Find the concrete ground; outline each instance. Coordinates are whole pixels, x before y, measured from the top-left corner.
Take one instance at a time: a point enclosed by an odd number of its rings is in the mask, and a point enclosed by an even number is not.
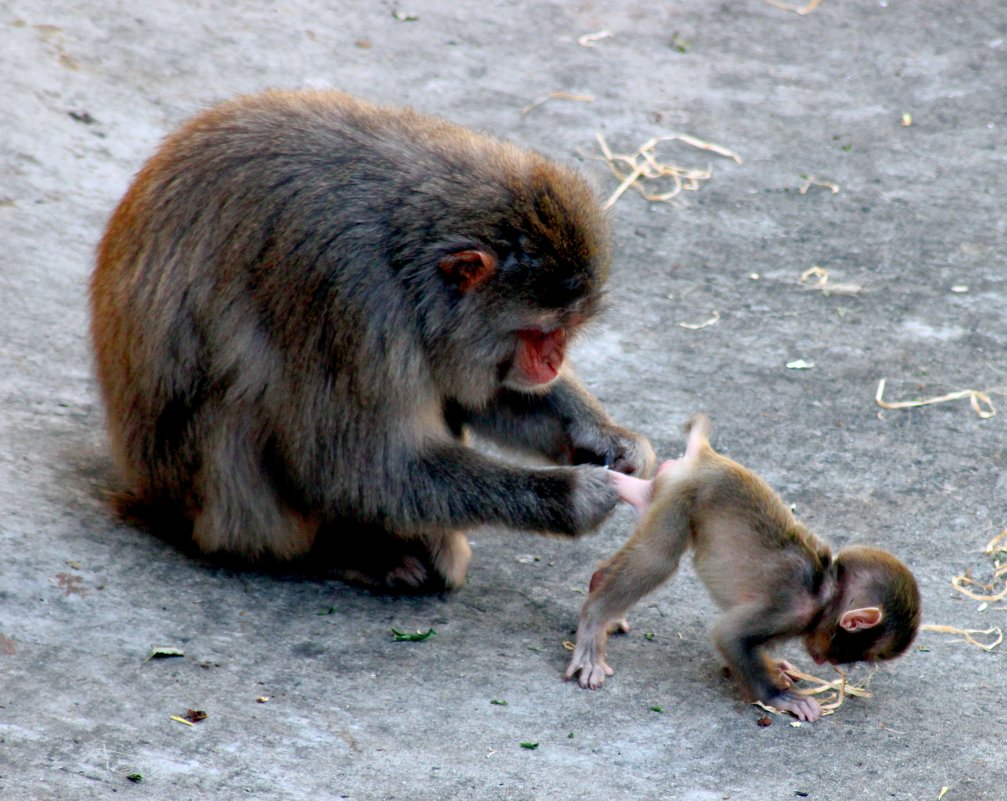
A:
[[[713,415],[715,445],[760,472],[832,544],[874,543],[900,554],[918,574],[929,624],[984,630],[1005,624],[1004,602],[981,605],[950,586],[956,574],[991,582],[994,567],[982,548],[1007,525],[1007,313],[1007,214],[1007,13],[1001,0],[917,3],[900,0],[825,0],[804,15],[758,0],[606,3],[571,0],[225,3],[7,0],[0,12],[0,547],[0,797],[12,799],[575,799],[970,801],[1007,799],[1005,645],[988,652],[944,633],[924,632],[908,655],[872,676],[870,698],[850,698],[831,718],[797,727],[748,705],[722,674],[707,636],[713,609],[690,568],[634,610],[635,631],[611,643],[615,676],[597,693],[560,681],[578,611],[592,568],[628,536],[633,515],[622,509],[595,535],[573,544],[505,531],[473,532],[474,561],[467,587],[449,597],[381,598],[332,581],[224,569],[197,561],[112,517],[103,497],[113,483],[87,346],[85,289],[101,227],[133,175],[164,134],[211,102],[262,87],[335,86],[385,102],[406,103],[578,163],[607,197],[619,183],[598,158],[597,132],[619,153],[654,137],[683,132],[739,153],[741,162],[679,142],[660,145],[658,159],[713,173],[670,203],[649,203],[631,189],[613,207],[616,253],[608,313],[575,354],[582,375],[618,420],[650,436],[661,456],[677,455],[681,422],[698,409]],[[970,389],[987,391],[998,414],[982,419],[966,400],[886,411],[874,403],[880,378],[887,378],[886,399],[905,400]],[[426,642],[392,642],[390,628],[437,630]],[[208,714],[192,727],[172,720],[191,708]],[[182,657],[146,659],[162,645],[181,649]],[[555,91],[594,99],[554,97],[521,115],[523,108]]]

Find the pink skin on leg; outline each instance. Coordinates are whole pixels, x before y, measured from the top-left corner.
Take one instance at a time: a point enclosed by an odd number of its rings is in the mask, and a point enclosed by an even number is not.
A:
[[[685,461],[684,457],[677,459],[670,459],[665,461],[661,463],[656,472],[656,474],[660,474],[666,470],[671,468]]]
[[[620,500],[634,507],[639,514],[643,513],[650,504],[652,497],[652,481],[636,478],[619,472],[611,472],[610,477],[618,493]]]
[[[653,498],[653,481],[641,479],[621,473],[612,471],[610,475],[619,495],[620,500],[632,506],[641,516],[649,506]],[[657,476],[681,463],[682,459],[667,460],[660,465],[657,471]]]

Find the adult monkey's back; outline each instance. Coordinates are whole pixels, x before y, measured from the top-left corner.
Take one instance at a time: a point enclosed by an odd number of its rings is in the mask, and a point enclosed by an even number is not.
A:
[[[638,474],[650,472],[654,456],[646,440],[614,424],[563,363],[567,340],[596,312],[608,270],[607,230],[595,197],[576,174],[528,151],[409,110],[374,106],[336,92],[272,92],[228,102],[199,116],[171,136],[142,170],[116,210],[101,243],[91,287],[93,340],[113,454],[127,484],[129,506],[181,518],[202,551],[290,560],[322,548],[348,578],[387,588],[455,588],[463,582],[470,554],[463,528],[488,523],[574,536],[596,527],[616,504],[617,493],[599,464]],[[464,446],[467,427],[511,447],[540,453],[564,467],[533,469],[506,465]]]

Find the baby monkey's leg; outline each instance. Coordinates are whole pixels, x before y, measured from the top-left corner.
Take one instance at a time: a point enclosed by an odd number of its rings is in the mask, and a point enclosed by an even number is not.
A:
[[[628,633],[631,628],[627,617],[625,615],[615,621],[610,623],[607,628],[608,634],[617,633]],[[595,590],[601,583],[605,575],[605,568],[603,565],[593,573],[589,585],[589,593]]]
[[[619,499],[633,507],[639,515],[645,514],[653,500],[653,480],[647,480],[617,472],[611,472],[611,480],[619,494]],[[665,460],[658,468],[657,475],[684,463],[684,459]]]
[[[752,604],[735,607],[724,612],[714,629],[713,636],[714,642],[734,676],[742,683],[753,699],[792,713],[801,720],[814,721],[821,717],[821,708],[814,698],[797,695],[789,691],[792,681],[783,678],[783,671],[791,666],[787,663],[779,662],[768,657],[764,649],[766,644],[793,633],[792,620],[785,610]]]
[[[763,660],[766,667],[766,671],[774,685],[781,690],[786,690],[791,688],[795,684],[795,679],[789,674],[798,671],[796,667],[786,660],[778,659],[767,653],[763,653]]]
[[[641,479],[613,471],[610,476],[619,496],[620,500],[632,506],[638,514],[642,515],[650,505],[652,498],[653,481]]]
[[[768,653],[763,653],[762,657],[767,675],[769,675],[772,683],[778,690],[789,690],[797,680],[792,674],[797,672],[797,668],[786,660],[777,659]],[[734,676],[731,668],[725,665],[725,671],[728,676]]]
[[[630,607],[673,575],[689,542],[690,525],[686,505],[676,496],[665,503],[663,499],[643,520],[626,545],[598,569],[592,578],[590,594],[581,611],[574,654],[565,672],[565,679],[571,679],[579,673],[579,683],[582,687],[599,688],[613,671],[605,661],[605,647],[610,626],[623,618]]]

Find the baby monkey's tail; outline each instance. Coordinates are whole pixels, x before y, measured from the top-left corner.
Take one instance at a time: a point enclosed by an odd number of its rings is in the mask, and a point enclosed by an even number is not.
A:
[[[683,427],[687,437],[686,453],[684,457],[685,461],[693,461],[699,456],[703,449],[709,446],[710,420],[706,415],[700,413],[692,416]]]

